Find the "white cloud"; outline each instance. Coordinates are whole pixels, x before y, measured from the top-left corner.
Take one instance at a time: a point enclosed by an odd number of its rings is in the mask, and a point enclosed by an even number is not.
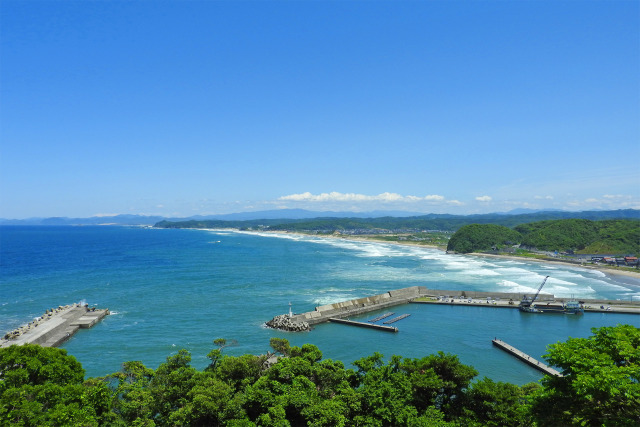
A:
[[[488,202],[492,200],[492,197],[486,195],[484,196],[479,196],[474,199],[481,202]]]
[[[553,200],[553,196],[548,196],[550,195],[545,196],[541,196],[538,195],[534,196],[534,199],[543,200]]]
[[[602,196],[607,199],[630,199],[631,197],[632,196],[617,194],[619,195],[614,195],[606,194]]]
[[[397,193],[391,193],[387,192],[376,195],[368,195],[353,193],[345,193],[335,192],[315,194],[308,192],[293,194],[279,197],[278,200],[283,201],[308,202],[400,202],[441,201],[445,200],[444,196],[438,195],[429,195],[422,197],[410,195],[404,196]]]
[[[622,194],[615,195],[608,194],[600,196],[602,198],[590,197],[583,199],[571,199],[564,202],[564,206],[571,209],[576,210],[605,209],[609,210],[620,209],[638,209],[640,206],[640,200],[637,198],[630,195],[620,195]]]

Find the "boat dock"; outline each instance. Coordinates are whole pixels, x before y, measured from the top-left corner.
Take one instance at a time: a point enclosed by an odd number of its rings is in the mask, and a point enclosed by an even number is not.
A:
[[[46,347],[57,347],[67,340],[80,329],[85,329],[90,328],[110,313],[108,309],[100,309],[90,308],[86,305],[74,304],[73,305],[61,306],[55,309],[48,310],[40,317],[31,322],[5,334],[0,340],[0,348],[13,345],[36,344]]]
[[[410,314],[404,314],[399,316],[384,322],[382,323],[387,324],[391,324],[403,319],[410,316]]]
[[[362,327],[379,330],[389,332],[398,332],[398,328],[390,326],[379,325],[370,323],[354,321],[346,319],[336,318],[329,318],[328,320],[333,323],[339,323],[354,326]]]
[[[503,341],[496,338],[497,339],[492,340],[493,345],[494,345],[524,362],[538,370],[548,375],[555,376],[562,376],[562,374],[556,370],[541,362],[521,351]]]
[[[368,322],[370,322],[374,323],[378,321],[386,318],[391,316],[392,315],[396,313],[392,312],[389,312],[384,314],[383,314],[372,319],[368,320]]]

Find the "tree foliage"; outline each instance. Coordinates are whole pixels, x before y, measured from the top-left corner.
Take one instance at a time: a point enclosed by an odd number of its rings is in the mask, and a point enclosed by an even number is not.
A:
[[[542,382],[543,387],[533,403],[532,411],[536,418],[546,425],[580,425],[635,426],[640,425],[640,329],[630,325],[619,325],[615,327],[592,328],[593,335],[588,338],[571,338],[565,342],[551,345],[544,358],[552,365],[561,369],[562,377],[545,376]]]
[[[96,426],[104,424],[112,420],[109,402],[110,391],[104,382],[97,380],[84,381],[84,371],[81,365],[73,356],[69,356],[65,350],[46,348],[36,345],[29,344],[22,346],[12,346],[0,349],[0,425],[27,426],[56,426],[77,425]]]
[[[354,368],[346,368],[341,361],[325,360],[315,345],[291,346],[285,339],[275,339],[269,344],[283,355],[272,365],[266,363],[267,356],[242,355],[238,357],[216,354],[216,364],[200,371],[190,366],[191,356],[185,349],[171,356],[155,370],[147,368],[140,362],[126,362],[121,371],[102,379],[83,380],[84,373],[79,363],[63,350],[28,346],[0,349],[0,425],[39,426],[93,425],[108,426],[431,426],[640,425],[640,329],[626,325],[595,330],[590,338],[573,338],[549,347],[547,361],[563,371],[563,377],[545,377],[540,384],[518,386],[485,378],[474,381],[476,370],[461,363],[456,356],[440,352],[420,358],[393,356],[387,360],[379,353],[354,361]],[[220,352],[227,342],[220,339],[214,342]]]
[[[613,220],[593,221],[585,219],[561,219],[535,222],[517,225],[514,230],[502,226],[491,224],[473,224],[462,227],[450,238],[447,250],[462,253],[478,251],[486,251],[519,242],[522,246],[549,251],[565,251],[569,250],[591,254],[608,253],[636,254],[640,253],[640,220]]]
[[[515,229],[523,235],[522,244],[542,250],[575,250],[587,253],[640,253],[640,220],[613,220],[593,221],[582,219],[567,219],[555,221],[543,221],[519,225]]]
[[[450,239],[447,248],[448,251],[454,251],[460,253],[467,253],[477,251],[485,251],[494,249],[498,247],[520,243],[522,236],[518,232],[503,226],[491,224],[470,224],[459,229]]]

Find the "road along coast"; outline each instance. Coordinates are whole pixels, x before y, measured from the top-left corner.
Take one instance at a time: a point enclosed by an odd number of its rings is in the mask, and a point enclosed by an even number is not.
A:
[[[108,309],[100,309],[90,308],[85,304],[76,303],[46,310],[44,314],[33,321],[14,330],[6,333],[0,340],[0,348],[13,345],[36,344],[46,347],[57,347],[67,340],[76,332],[80,329],[90,328],[110,313]]]
[[[411,303],[459,305],[473,306],[492,308],[508,308],[517,309],[519,303],[526,294],[531,298],[531,293],[508,293],[431,289],[421,286],[416,286],[389,291],[382,294],[319,306],[312,311],[298,314],[286,314],[277,316],[265,324],[270,327],[288,331],[308,331],[314,325],[336,319],[343,319],[394,306]],[[640,314],[640,301],[581,299],[585,310],[591,312],[609,312],[635,314]],[[537,304],[563,303],[569,300],[565,298],[556,298],[552,295],[540,293],[536,300]]]

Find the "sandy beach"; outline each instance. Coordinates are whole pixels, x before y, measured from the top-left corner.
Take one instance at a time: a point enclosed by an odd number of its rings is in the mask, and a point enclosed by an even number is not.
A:
[[[601,265],[595,265],[579,264],[560,260],[544,259],[540,259],[524,257],[504,255],[476,253],[463,254],[466,255],[470,255],[480,257],[490,257],[504,259],[509,259],[521,261],[527,261],[551,264],[560,264],[562,265],[599,271],[605,274],[615,276],[624,276],[638,279],[640,282],[640,271],[636,272],[626,270],[622,270],[616,267],[612,267]]]
[[[520,261],[546,263],[552,265],[562,264],[561,265],[598,271],[604,274],[612,276],[619,276],[632,279],[631,283],[640,287],[640,269],[636,272],[603,265],[591,265],[574,263],[561,260],[545,259],[541,259],[511,255],[506,255],[479,253],[468,253],[466,254],[458,254],[464,256],[487,257],[489,258],[508,259]],[[295,232],[283,231],[261,231],[258,233],[263,233],[286,234],[320,238],[335,239],[362,242],[383,243],[395,245],[411,246],[436,249],[446,253],[446,248],[434,245],[427,245],[411,241],[387,241],[368,236],[346,236],[337,234],[325,235],[315,235]]]

